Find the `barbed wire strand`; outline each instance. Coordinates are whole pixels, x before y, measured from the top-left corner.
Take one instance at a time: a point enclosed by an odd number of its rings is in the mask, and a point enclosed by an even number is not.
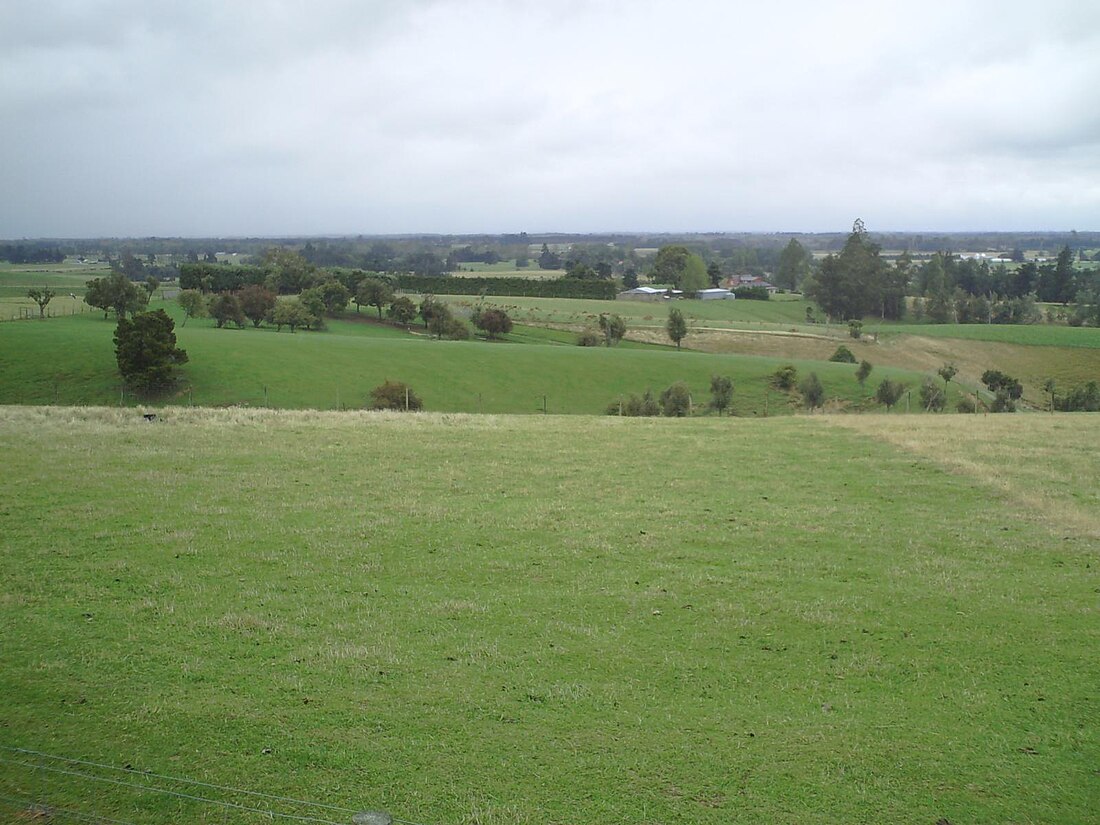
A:
[[[128,822],[109,818],[93,814],[88,814],[52,805],[47,805],[29,800],[0,795],[0,800],[16,805],[24,805],[31,809],[37,808],[50,813],[63,813],[84,820],[115,825],[133,825]]]
[[[199,796],[157,787],[128,782],[65,769],[0,757],[0,762],[98,782],[186,799],[254,813],[264,814],[270,817],[303,822],[319,823],[323,825],[345,825],[345,824],[322,818],[281,813],[261,808],[256,808],[236,803]]]
[[[60,756],[34,750],[4,746],[0,746],[0,750],[3,750],[85,766],[149,777],[161,780],[193,785],[267,799],[294,803],[348,813],[356,813],[357,809],[331,805],[282,796],[225,786],[189,779],[164,775],[146,771]]]
[[[346,813],[358,813],[356,809],[303,800],[296,798],[259,792],[190,779],[159,774],[153,772],[109,765],[88,760],[82,760],[30,749],[0,745],[1,750],[84,766],[120,772],[128,774],[149,777],[165,781],[187,784],[275,801],[285,802]],[[418,822],[393,816],[393,821],[402,825],[425,825]],[[88,778],[89,774],[75,773],[80,776]],[[36,769],[45,766],[32,765]],[[211,800],[216,804],[223,804],[216,800]],[[159,792],[172,792],[155,789]]]

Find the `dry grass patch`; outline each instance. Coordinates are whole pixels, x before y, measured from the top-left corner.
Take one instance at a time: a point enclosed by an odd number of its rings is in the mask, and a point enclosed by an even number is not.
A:
[[[846,428],[891,444],[956,473],[963,473],[1001,491],[1017,508],[1056,531],[1077,530],[1092,538],[1100,537],[1100,416],[1084,414],[1033,415],[954,415],[907,417],[902,421],[884,416],[833,416],[821,419],[834,426]]]

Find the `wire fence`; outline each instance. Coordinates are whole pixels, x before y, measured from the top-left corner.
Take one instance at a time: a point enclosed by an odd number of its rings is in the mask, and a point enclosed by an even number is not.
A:
[[[47,307],[42,312],[36,305],[26,305],[2,303],[0,307],[0,323],[18,321],[41,320],[53,318],[66,317],[101,311],[84,304],[76,304],[66,307]]]
[[[141,825],[171,822],[234,825],[249,823],[315,823],[319,825],[385,825],[390,822],[405,825],[424,825],[377,810],[365,810],[278,795],[143,770],[68,757],[31,749],[0,746],[0,809],[8,813],[2,821],[111,823],[115,825]]]

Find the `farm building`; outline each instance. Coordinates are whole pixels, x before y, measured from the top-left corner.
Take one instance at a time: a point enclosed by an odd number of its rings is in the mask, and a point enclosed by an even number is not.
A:
[[[731,276],[725,281],[728,288],[732,289],[752,287],[759,287],[765,289],[769,294],[773,294],[777,292],[778,288],[760,276],[748,275]]]
[[[710,288],[697,291],[696,298],[700,300],[713,300],[734,299],[736,296],[730,290],[722,288]]]
[[[618,293],[616,298],[623,300],[654,301],[659,301],[671,297],[679,298],[684,294],[679,290],[669,290],[645,286],[641,286],[636,288]]]

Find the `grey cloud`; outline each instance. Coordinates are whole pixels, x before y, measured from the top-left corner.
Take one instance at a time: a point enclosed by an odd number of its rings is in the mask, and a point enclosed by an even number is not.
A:
[[[1094,224],[1100,213],[1100,192],[1081,181],[1100,180],[1094,93],[1100,82],[1100,5],[1054,0],[1043,5],[1041,24],[1031,3],[986,1],[823,4],[785,0],[764,4],[664,0],[549,3],[494,0],[152,3],[135,0],[48,0],[0,6],[0,104],[12,124],[0,132],[0,234],[19,235],[650,229],[836,229],[861,213],[875,228],[1009,228]]]

